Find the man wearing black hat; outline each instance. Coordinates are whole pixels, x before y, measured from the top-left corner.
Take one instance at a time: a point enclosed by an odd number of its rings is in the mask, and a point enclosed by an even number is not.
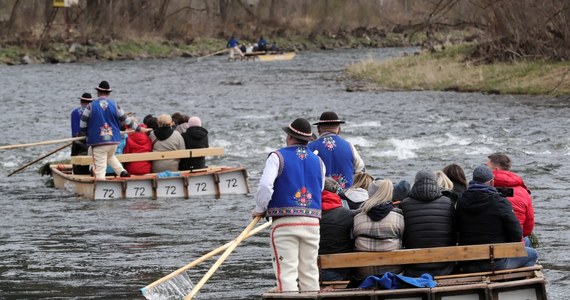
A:
[[[318,150],[317,154],[324,161],[327,171],[326,176],[334,178],[339,184],[341,188],[345,189],[351,187],[353,183],[353,177],[356,172],[365,172],[365,166],[363,161],[353,145],[349,142],[339,136],[341,130],[340,125],[346,122],[340,120],[336,113],[331,111],[327,111],[322,113],[318,122],[314,123],[317,127],[319,135],[319,139],[310,143],[308,148],[312,151]]]
[[[313,141],[316,137],[311,131],[311,124],[305,119],[299,118],[283,129],[287,133],[286,142],[287,146],[271,153],[267,159],[255,196],[256,205],[252,213],[253,217],[261,216],[273,217],[271,236],[272,259],[279,292],[319,291],[319,274],[317,261],[320,238],[321,199],[321,193],[324,187],[325,174],[325,168],[321,159],[307,148],[308,141]]]
[[[458,245],[464,245],[515,242],[522,242],[522,229],[509,201],[493,187],[494,176],[492,171],[486,166],[477,166],[473,172],[473,179],[469,184],[468,189],[462,194],[457,203],[456,212],[456,218],[458,233]],[[537,259],[537,254],[534,249],[527,247],[527,257],[522,257],[499,259],[494,259],[494,267],[490,264],[488,260],[463,262],[462,267],[465,272],[479,272],[483,271],[509,269],[534,265]]]
[[[71,129],[72,137],[77,137],[80,131],[80,120],[83,113],[88,104],[90,104],[93,99],[90,93],[83,93],[81,97],[79,97],[80,101],[80,107],[74,109],[71,113]],[[71,156],[87,155],[88,151],[88,148],[85,141],[74,141],[71,148]],[[90,174],[89,166],[77,165],[73,165],[72,169],[74,174]]]
[[[81,117],[80,126],[80,135],[87,135],[87,145],[91,147],[92,154],[94,159],[94,168],[95,178],[104,180],[108,162],[115,172],[122,177],[129,177],[129,175],[115,156],[116,149],[121,140],[121,136],[120,129],[122,125],[135,129],[135,131],[146,131],[133,120],[125,114],[123,110],[117,105],[115,101],[109,98],[111,91],[108,81],[102,81],[96,89],[98,98],[87,105]]]

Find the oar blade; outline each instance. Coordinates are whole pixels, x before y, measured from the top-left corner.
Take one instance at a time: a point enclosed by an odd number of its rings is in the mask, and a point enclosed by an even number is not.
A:
[[[194,289],[194,285],[186,272],[184,272],[156,286],[142,288],[141,291],[142,295],[147,299],[152,300],[161,300],[182,299]]]

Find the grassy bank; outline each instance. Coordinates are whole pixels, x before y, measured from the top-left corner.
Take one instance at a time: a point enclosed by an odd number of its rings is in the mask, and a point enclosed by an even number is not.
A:
[[[519,61],[514,63],[474,64],[466,61],[466,57],[472,50],[472,46],[467,44],[450,47],[440,52],[401,57],[393,60],[385,61],[376,61],[370,60],[351,65],[346,69],[349,75],[360,82],[360,89],[387,90],[436,90],[440,91],[451,90],[465,92],[472,92],[477,91],[489,93],[508,94],[548,95],[555,96],[570,95],[570,62]],[[363,86],[362,82],[367,82]]]
[[[37,47],[33,48],[13,45],[0,47],[0,63],[11,65],[39,63],[65,63],[98,60],[118,60],[151,59],[178,57],[200,57],[225,48],[226,40],[213,38],[197,38],[188,43],[165,40],[117,40],[106,43],[92,42],[83,43],[70,41],[66,43],[51,42],[41,52]],[[384,36],[371,38],[367,36],[325,36],[307,37],[301,36],[281,37],[270,41],[275,41],[280,48],[286,51],[321,50],[345,48],[368,48],[418,45],[423,40],[421,36],[412,40],[404,38],[402,34],[389,34]],[[255,41],[240,41],[245,44],[257,42]]]

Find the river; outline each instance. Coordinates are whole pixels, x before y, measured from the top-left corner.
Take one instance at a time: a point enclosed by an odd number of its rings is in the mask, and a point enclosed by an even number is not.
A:
[[[369,58],[383,59],[401,55],[405,49],[377,49],[310,52],[300,52],[294,61],[227,63],[222,57],[211,57],[200,61],[188,58],[161,60],[98,62],[77,64],[0,66],[0,122],[4,127],[0,144],[16,144],[65,138],[70,135],[69,114],[79,103],[78,97],[84,92],[92,92],[102,79],[109,81],[115,98],[124,109],[142,119],[145,115],[178,112],[199,116],[210,133],[210,145],[225,147],[225,157],[209,159],[209,164],[242,165],[248,168],[250,189],[255,191],[267,154],[285,144],[282,128],[299,116],[315,122],[324,110],[335,110],[345,121],[341,134],[355,144],[372,176],[413,182],[415,173],[424,168],[438,170],[451,163],[461,164],[469,178],[474,167],[484,163],[487,155],[499,151],[508,153],[514,162],[513,170],[521,175],[533,193],[536,220],[535,231],[540,240],[539,257],[548,281],[549,299],[564,299],[570,294],[569,239],[570,150],[569,101],[545,97],[487,95],[476,93],[432,92],[347,92],[340,72],[347,64]],[[63,151],[11,177],[6,175],[20,166],[58,147],[52,145],[0,151],[0,299],[142,299],[139,289],[237,236],[249,222],[253,196],[227,196],[222,198],[92,201],[47,186],[37,170],[44,162],[68,159],[69,151]],[[274,285],[267,232],[263,232],[240,245],[202,289],[200,299],[254,299]],[[189,273],[195,284],[214,261],[193,268]]]

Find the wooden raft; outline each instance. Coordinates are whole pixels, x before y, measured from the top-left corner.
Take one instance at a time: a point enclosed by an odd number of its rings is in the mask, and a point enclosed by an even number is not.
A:
[[[182,150],[158,152],[135,153],[125,154],[117,154],[116,156],[121,163],[140,161],[148,161],[172,159],[188,158],[192,158],[210,156],[219,156],[224,155],[224,148],[218,147],[212,147],[210,148],[190,149]],[[71,156],[71,164],[78,165],[89,165],[93,164],[93,160],[92,156]]]

